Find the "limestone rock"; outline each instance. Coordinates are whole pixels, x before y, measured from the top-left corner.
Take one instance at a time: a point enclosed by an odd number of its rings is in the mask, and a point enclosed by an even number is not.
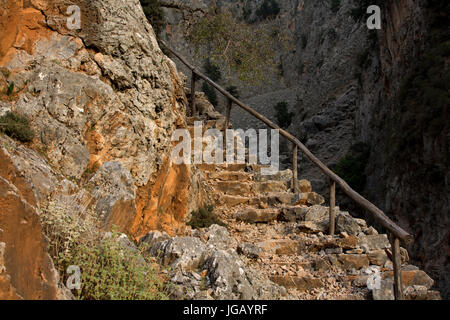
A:
[[[364,248],[368,251],[376,250],[381,249],[386,249],[390,248],[390,243],[388,239],[386,234],[381,234],[379,235],[370,235],[359,237],[359,241],[358,245],[363,248]]]
[[[311,182],[305,179],[301,179],[303,180],[300,180],[298,185],[301,193],[308,193],[312,192],[312,189]]]
[[[386,250],[375,250],[370,252],[369,251],[368,255],[370,262],[370,264],[380,266],[384,266],[388,259],[388,257],[385,251]]]
[[[125,169],[121,162],[105,162],[90,180],[88,186],[92,187],[92,194],[95,201],[95,210],[103,222],[106,229],[110,229],[113,225],[122,227],[126,232],[130,230],[136,213],[135,200],[136,196],[134,186],[134,181],[129,171]]]
[[[369,266],[369,258],[364,254],[339,254],[338,256],[337,254],[337,259],[341,265],[342,268],[346,270],[356,269],[357,270],[361,269],[366,268]]]
[[[20,298],[32,300],[43,299],[56,299],[58,292],[58,277],[52,261],[47,252],[47,245],[36,209],[20,196],[17,188],[6,180],[0,177],[0,227],[2,231],[0,235],[0,298],[5,299],[15,299]]]
[[[139,240],[139,245],[145,247],[150,248],[156,244],[156,243],[171,239],[170,238],[170,237],[167,233],[158,231],[154,231],[150,232],[144,236]]]
[[[174,238],[160,242],[158,242],[149,249],[149,253],[153,256],[158,258],[162,264],[171,268],[183,271],[191,271],[196,270],[201,266],[204,261],[204,255],[207,248],[205,244],[198,238],[192,237],[174,237]]]
[[[336,219],[336,228],[337,232],[345,232],[349,234],[350,235],[357,235],[361,232],[361,228],[355,219],[349,215],[343,214],[339,214]]]
[[[259,256],[262,250],[257,246],[251,243],[242,243],[238,245],[237,250],[238,253],[243,255],[251,259],[257,259]]]

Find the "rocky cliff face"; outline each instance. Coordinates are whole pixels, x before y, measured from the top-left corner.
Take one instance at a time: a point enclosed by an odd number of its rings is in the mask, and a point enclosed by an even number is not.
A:
[[[290,30],[295,40],[295,48],[291,51],[278,50],[282,73],[270,75],[267,83],[248,89],[241,89],[242,99],[259,112],[275,120],[274,104],[285,100],[295,115],[289,130],[304,142],[308,148],[330,167],[334,166],[358,144],[370,151],[369,159],[364,159],[358,175],[363,176],[366,182],[361,192],[407,230],[415,234],[416,240],[411,257],[436,278],[441,288],[448,288],[449,191],[448,182],[448,102],[448,85],[446,88],[448,69],[448,18],[448,6],[438,1],[356,1],[352,0],[328,1],[288,0],[279,2],[281,10],[276,19],[286,30]],[[167,9],[169,28],[164,35],[173,46],[188,56],[193,57],[185,40],[177,30],[190,21],[190,15],[182,15],[183,9]],[[305,159],[300,159],[300,175],[311,180],[315,189],[324,194],[328,193],[328,181]],[[254,18],[262,1],[247,1],[237,4],[233,1],[222,1],[217,5],[231,8],[236,16]],[[369,30],[366,25],[366,8],[373,3],[382,7],[382,30]],[[235,107],[232,113],[233,125],[243,128],[258,128],[262,125],[251,116]],[[186,0],[179,3],[192,8],[206,8],[203,2]],[[290,152],[285,152],[284,164],[290,166]],[[432,78],[420,76],[426,73],[436,75]]]
[[[437,280],[444,297],[448,297],[449,279],[449,228],[450,224],[449,205],[449,187],[448,102],[448,55],[448,4],[436,2],[392,1],[385,4],[383,23],[384,27],[379,34],[379,55],[380,71],[379,75],[368,76],[362,83],[362,91],[357,120],[358,130],[363,140],[370,144],[372,151],[366,171],[368,179],[365,192],[392,217],[415,235],[415,244],[411,249],[413,259]]]
[[[93,208],[102,219],[106,230],[114,225],[136,238],[156,228],[174,235],[184,229],[186,214],[202,202],[200,175],[193,167],[173,165],[169,158],[172,132],[177,128],[186,126],[185,117],[186,100],[184,82],[180,77],[173,62],[163,54],[158,46],[152,27],[148,24],[138,0],[126,1],[70,1],[34,0],[30,1],[2,0],[0,8],[0,82],[2,89],[0,104],[1,115],[11,111],[27,117],[35,134],[34,141],[23,146],[5,136],[1,136],[0,159],[1,192],[0,227],[0,298],[49,299],[55,298],[64,293],[57,288],[58,282],[51,260],[46,252],[46,243],[38,218],[40,211],[50,201],[60,202],[74,212]],[[81,10],[81,27],[71,31],[66,24],[71,15],[66,12],[69,5],[77,5]],[[3,89],[14,83],[14,91],[8,95]]]

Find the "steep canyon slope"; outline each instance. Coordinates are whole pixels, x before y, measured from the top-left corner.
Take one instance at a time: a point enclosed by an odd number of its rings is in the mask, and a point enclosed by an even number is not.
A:
[[[272,22],[291,33],[295,46],[288,51],[276,47],[279,70],[267,73],[268,82],[248,87],[225,77],[221,80],[225,86],[231,84],[238,85],[242,99],[259,112],[272,119],[276,116],[274,104],[286,100],[294,117],[288,130],[302,140],[308,148],[330,167],[340,166],[340,173],[353,179],[354,186],[404,228],[415,234],[417,240],[412,248],[412,258],[438,281],[444,296],[448,297],[449,279],[449,232],[450,228],[449,197],[448,74],[449,9],[446,1],[367,1],[345,0],[337,1],[283,0],[278,2],[281,10]],[[171,1],[178,5],[165,8],[168,26],[162,37],[200,67],[204,61],[197,61],[182,31],[212,4],[208,1]],[[235,16],[257,25],[267,23],[258,18],[258,10],[265,1],[225,1],[214,2],[220,7],[230,9]],[[328,191],[328,182],[307,159],[302,158],[299,170],[302,177],[310,179],[315,189],[325,195]],[[260,128],[262,123],[235,107],[232,113],[233,126],[243,128]],[[382,17],[382,30],[368,30],[366,8],[372,4],[380,4]],[[289,151],[282,160],[286,166],[290,166]]]

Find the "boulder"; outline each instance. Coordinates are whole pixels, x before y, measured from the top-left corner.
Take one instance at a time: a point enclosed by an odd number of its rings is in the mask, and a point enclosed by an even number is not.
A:
[[[324,220],[320,222],[308,221],[303,221],[298,223],[298,228],[300,232],[311,233],[327,232],[329,228],[327,221],[328,220]]]
[[[369,252],[375,250],[382,249],[382,250],[390,248],[390,243],[388,239],[386,234],[379,234],[377,235],[367,235],[359,237],[359,240],[358,245],[362,248],[363,248]]]
[[[228,230],[225,227],[214,224],[209,227],[209,228],[204,230],[205,232],[205,238],[209,246],[213,246],[215,248],[225,250],[229,248],[232,240],[230,237]]]
[[[245,242],[247,243],[242,243],[238,245],[237,250],[238,254],[244,255],[245,256],[250,259],[255,259],[259,258],[260,254],[262,251],[263,250],[259,247],[251,243],[249,243]]]
[[[388,257],[385,251],[386,250],[373,250],[368,253],[369,261],[370,259],[370,264],[380,266],[384,266],[387,261],[388,261]]]
[[[311,193],[312,191],[312,189],[311,182],[305,179],[303,179],[298,182],[298,186],[301,193]]]
[[[168,266],[172,269],[183,271],[183,272],[192,271],[199,269],[204,261],[207,248],[205,244],[198,238],[194,237],[174,237],[174,238],[157,243],[150,247],[148,252],[150,255],[158,258],[161,264]]]
[[[350,235],[357,235],[361,232],[361,228],[357,221],[352,217],[348,214],[342,213],[337,216],[336,221],[336,231],[339,232],[345,232]]]
[[[148,233],[139,240],[139,245],[142,247],[146,248],[150,248],[156,244],[156,243],[171,239],[169,235],[165,232],[155,231],[153,231]]]
[[[309,192],[308,195],[307,200],[307,204],[312,205],[321,205],[325,203],[325,201],[324,197],[314,192]]]
[[[236,300],[234,299],[250,300],[255,296],[255,292],[248,279],[244,270],[244,266],[237,255],[235,251],[216,250],[206,260],[202,268],[207,271],[207,276],[210,284],[213,288],[213,295],[216,299],[223,300]]]
[[[429,289],[434,285],[434,280],[427,275],[424,271],[420,270],[402,270],[401,274],[402,282],[404,286],[404,287],[417,285],[421,286],[425,286],[428,290]],[[392,271],[388,271],[383,274],[383,279],[393,279],[393,273]]]
[[[369,266],[369,258],[364,254],[340,254],[336,256],[338,261],[341,265],[341,269],[342,268],[345,270],[350,270],[354,269],[357,270],[361,269],[366,268]]]

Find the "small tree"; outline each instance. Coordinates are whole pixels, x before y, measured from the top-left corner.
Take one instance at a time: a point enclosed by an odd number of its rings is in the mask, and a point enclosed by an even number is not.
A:
[[[248,82],[256,82],[264,79],[268,69],[274,69],[275,65],[274,61],[276,44],[279,39],[274,37],[270,27],[259,25],[251,25],[243,21],[239,20],[229,11],[225,9],[212,8],[209,12],[199,18],[191,27],[187,32],[187,39],[192,44],[197,58],[202,59],[209,59],[212,64],[227,72],[227,74],[236,73],[241,81]]]
[[[160,34],[166,26],[166,21],[164,13],[159,0],[140,0],[143,10],[149,22],[152,26],[154,30],[156,35],[159,36]]]

